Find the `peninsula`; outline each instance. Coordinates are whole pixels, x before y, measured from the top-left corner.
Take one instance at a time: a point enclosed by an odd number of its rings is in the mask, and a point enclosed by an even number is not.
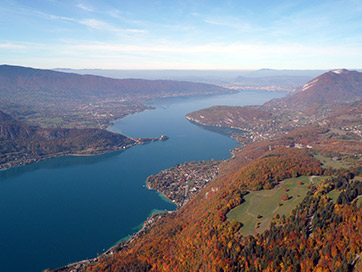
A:
[[[134,145],[143,144],[160,140],[168,140],[167,136],[163,135],[158,138],[131,138],[117,133],[113,133],[106,130],[94,128],[85,129],[67,128],[42,128],[24,123],[1,111],[0,112],[0,169],[5,169],[59,156],[72,155],[79,155],[84,156],[102,154],[108,152],[126,149]]]

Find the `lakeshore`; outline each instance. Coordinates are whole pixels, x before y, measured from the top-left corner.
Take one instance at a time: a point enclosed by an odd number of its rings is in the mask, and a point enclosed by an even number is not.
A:
[[[141,145],[157,141],[163,141],[168,140],[168,136],[162,135],[158,138],[134,138],[128,137],[134,142],[126,145],[118,146],[113,146],[112,148],[104,150],[98,150],[94,149],[90,150],[84,150],[79,153],[61,152],[53,154],[49,154],[41,156],[37,156],[29,157],[25,156],[21,159],[0,164],[0,171],[3,170],[5,171],[14,167],[18,167],[46,160],[53,158],[64,156],[82,156],[80,157],[89,156],[96,156],[118,151],[125,150],[136,145]]]
[[[49,159],[0,172],[0,198],[2,202],[0,209],[2,223],[0,230],[3,234],[0,240],[1,244],[8,249],[0,254],[3,271],[24,271],[33,272],[48,268],[58,267],[81,260],[92,259],[102,254],[116,242],[134,232],[136,227],[146,220],[153,209],[173,211],[176,205],[162,199],[158,193],[145,187],[147,177],[188,161],[219,160],[230,158],[230,150],[239,145],[234,140],[221,134],[202,129],[190,123],[185,117],[188,112],[219,103],[225,104],[246,103],[261,103],[276,96],[277,93],[244,92],[233,95],[163,99],[149,102],[158,109],[134,114],[115,122],[110,130],[135,138],[157,138],[163,134],[169,136],[168,141],[157,141],[144,145],[136,145],[123,152],[115,152],[94,156],[63,156]],[[20,254],[24,257],[22,262],[17,262],[15,257]]]
[[[156,190],[162,199],[169,202],[177,205],[177,210],[173,211],[165,211],[153,214],[145,220],[140,230],[125,239],[121,239],[118,243],[110,248],[102,254],[96,257],[72,263],[60,268],[43,270],[46,272],[56,272],[77,271],[81,271],[88,265],[94,264],[103,258],[110,256],[124,248],[131,247],[133,242],[137,239],[141,238],[146,233],[156,224],[158,220],[176,212],[183,206],[187,204],[190,199],[197,194],[202,189],[213,179],[217,176],[219,161],[211,160],[212,161],[191,162],[187,162],[183,164],[178,164],[174,167],[162,171],[158,174],[156,176],[152,175],[147,178],[146,182],[148,190]],[[159,184],[160,181],[163,185]]]
[[[46,269],[42,272],[54,272],[83,271],[86,266],[93,264],[106,257],[111,256],[115,253],[127,247],[131,247],[133,242],[137,239],[141,238],[145,234],[155,225],[157,221],[175,212],[176,211],[165,211],[165,212],[153,214],[149,217],[147,219],[143,224],[142,228],[127,239],[113,246],[97,257],[79,261],[74,263],[72,263],[62,267],[54,269]]]
[[[219,169],[219,161],[212,160],[210,161],[202,161],[198,162],[192,161],[183,163],[162,171],[156,175],[149,176],[146,181],[147,188],[157,191],[162,194],[165,198],[174,203],[180,208],[188,203],[190,199],[194,196],[208,184],[212,180],[218,175]]]

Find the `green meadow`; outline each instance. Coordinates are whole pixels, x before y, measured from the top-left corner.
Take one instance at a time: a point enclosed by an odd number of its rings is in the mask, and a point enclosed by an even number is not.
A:
[[[352,166],[353,166],[353,164],[349,162],[348,162],[344,159],[345,160],[339,159],[341,160],[334,160],[331,158],[318,153],[319,154],[312,155],[323,164],[322,167],[325,168],[329,168],[329,167],[338,169],[342,168],[346,168],[346,169]]]
[[[287,216],[303,199],[305,197],[308,190],[308,185],[311,184],[311,179],[315,183],[320,183],[318,182],[324,178],[320,177],[310,177],[302,176],[302,177],[286,179],[280,182],[278,186],[270,190],[255,191],[251,192],[244,197],[244,202],[230,211],[227,215],[228,220],[233,220],[234,219],[242,223],[243,226],[240,230],[241,234],[246,235],[251,235],[265,231],[268,227],[273,217],[278,214]]]

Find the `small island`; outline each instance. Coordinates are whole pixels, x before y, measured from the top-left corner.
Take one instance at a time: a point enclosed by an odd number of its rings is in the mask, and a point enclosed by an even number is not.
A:
[[[165,135],[161,135],[159,139],[161,141],[165,141],[169,139],[169,137]]]

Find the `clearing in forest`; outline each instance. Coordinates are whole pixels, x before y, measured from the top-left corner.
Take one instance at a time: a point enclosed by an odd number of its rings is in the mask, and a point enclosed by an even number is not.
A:
[[[288,216],[293,209],[304,199],[308,190],[308,186],[311,182],[318,183],[324,178],[322,177],[313,177],[301,176],[303,177],[285,179],[276,187],[270,190],[254,191],[251,192],[244,197],[244,202],[230,211],[227,215],[228,220],[233,220],[234,219],[242,223],[243,226],[240,230],[241,234],[246,235],[253,235],[256,233],[261,233],[267,229],[273,217],[277,215],[281,216],[283,215]]]

